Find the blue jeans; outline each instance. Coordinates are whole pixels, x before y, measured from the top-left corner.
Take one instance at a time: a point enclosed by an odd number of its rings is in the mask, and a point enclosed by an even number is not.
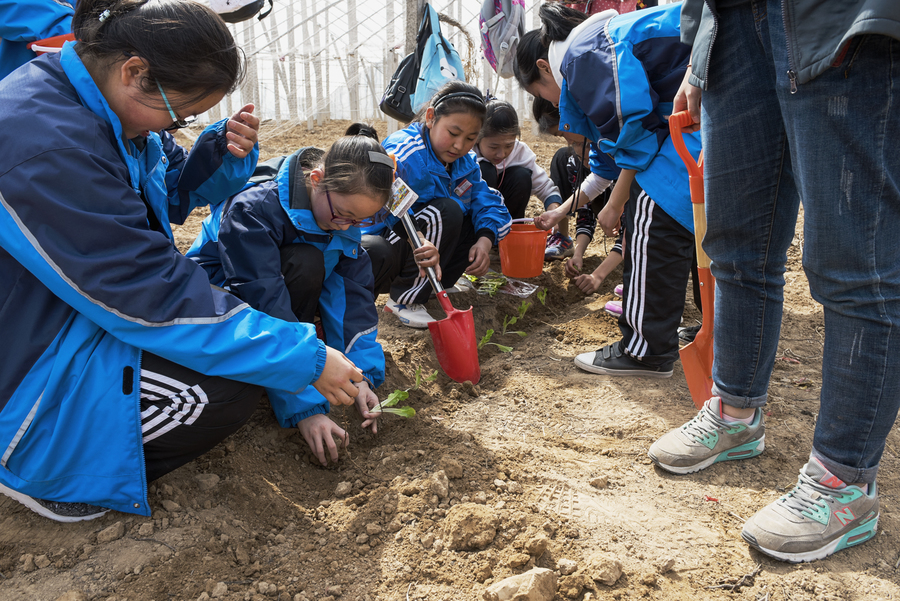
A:
[[[710,64],[709,89],[701,96],[708,232],[702,244],[712,260],[712,271],[717,280],[713,377],[714,391],[728,405],[744,408],[764,406],[777,349],[782,316],[785,263],[802,198],[804,210],[803,263],[813,298],[824,306],[825,328],[822,389],[812,455],[846,483],[874,482],[886,438],[896,418],[900,399],[900,166],[900,41],[882,36],[865,36],[852,40],[840,63],[791,93],[789,58],[779,0],[755,0],[745,5],[720,11],[719,29]]]

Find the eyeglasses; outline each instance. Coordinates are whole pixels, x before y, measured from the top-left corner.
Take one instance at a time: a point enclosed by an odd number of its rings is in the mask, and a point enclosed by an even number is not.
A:
[[[326,198],[331,214],[331,222],[337,225],[366,226],[375,224],[376,222],[375,216],[363,219],[354,219],[338,216],[335,213],[330,198],[330,194],[327,189],[325,192]]]
[[[172,131],[190,126],[196,122],[197,118],[196,115],[183,120],[178,118],[178,117],[172,108],[164,91],[158,81],[156,81],[157,86],[161,94],[169,113],[173,120],[173,124],[170,126],[165,128],[165,131]]]

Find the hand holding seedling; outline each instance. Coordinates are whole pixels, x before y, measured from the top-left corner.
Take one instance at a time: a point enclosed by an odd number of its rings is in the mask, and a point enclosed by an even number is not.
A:
[[[362,372],[341,352],[326,346],[326,363],[319,378],[312,385],[333,405],[348,405],[353,404],[355,399],[359,394],[358,383],[363,381]]]
[[[491,240],[485,237],[481,237],[470,249],[468,257],[470,264],[466,270],[466,273],[475,276],[480,276],[486,274],[489,269],[490,264],[489,253],[492,244]]]
[[[583,257],[576,253],[574,256],[566,260],[565,269],[566,274],[571,278],[576,278],[580,276],[583,265]]]
[[[329,465],[324,451],[327,447],[328,455],[334,463],[338,460],[338,444],[335,440],[337,437],[341,447],[346,447],[349,442],[349,437],[346,432],[324,414],[315,414],[300,421],[297,426],[315,456],[323,466]]]
[[[251,104],[247,104],[231,117],[226,125],[226,137],[228,141],[227,148],[232,155],[240,159],[245,158],[252,150],[258,139],[258,133],[260,121],[253,113],[255,106]]]
[[[370,427],[372,434],[377,434],[377,420],[378,414],[370,411],[379,404],[378,397],[370,388],[367,382],[363,381],[358,386],[360,391],[356,398],[356,406],[364,420],[361,426],[364,428]]]
[[[419,269],[420,277],[426,277],[426,268],[431,267],[435,269],[437,279],[441,280],[441,272],[439,263],[440,257],[438,250],[433,243],[422,235],[420,235],[421,247],[413,251],[415,261]]]

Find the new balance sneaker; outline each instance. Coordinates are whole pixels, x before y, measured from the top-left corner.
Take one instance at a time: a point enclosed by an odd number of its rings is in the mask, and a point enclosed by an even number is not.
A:
[[[0,484],[0,492],[13,499],[40,515],[59,522],[74,522],[94,519],[100,517],[111,510],[84,503],[58,502],[35,498],[16,491]]]
[[[624,288],[623,284],[619,284],[614,289],[614,295],[621,298],[623,296],[623,292]]]
[[[740,421],[732,422],[726,420],[722,410],[722,403],[720,397],[711,397],[694,418],[682,426],[667,433],[650,446],[648,455],[655,464],[666,471],[677,474],[687,474],[701,470],[717,462],[749,458],[760,454],[765,448],[765,433],[761,409],[756,409],[752,421],[749,425]]]
[[[647,365],[625,354],[621,347],[621,340],[603,347],[596,351],[579,354],[574,359],[576,366],[583,370],[596,374],[616,376],[638,376],[658,378],[667,378],[673,375],[673,363],[656,367]]]
[[[557,232],[552,234],[548,238],[545,253],[545,261],[557,260],[561,260],[574,255],[574,246],[571,238]]]
[[[403,304],[395,302],[393,299],[389,299],[384,308],[384,312],[393,314],[399,319],[402,324],[412,328],[421,329],[426,329],[429,323],[435,321],[430,315],[422,304]]]
[[[879,505],[876,484],[869,484],[867,492],[858,486],[846,484],[828,471],[818,460],[811,459],[801,470],[797,484],[792,490],[751,517],[744,526],[742,536],[750,545],[765,554],[784,561],[794,563],[818,560],[843,549],[863,543],[875,536],[879,517]]]
[[[616,317],[622,315],[623,311],[622,305],[622,301],[618,300],[613,300],[606,303],[604,309],[607,313]]]

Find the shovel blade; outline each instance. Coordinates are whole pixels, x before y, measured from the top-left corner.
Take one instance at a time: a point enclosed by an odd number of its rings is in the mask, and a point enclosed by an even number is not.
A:
[[[712,339],[708,336],[704,339],[700,340],[701,329],[694,341],[684,347],[679,351],[686,379],[693,402],[699,410],[707,400],[712,397],[712,386],[713,382],[711,374],[713,356],[712,347]]]
[[[700,284],[703,309],[702,325],[694,340],[679,351],[685,376],[693,402],[698,409],[712,396],[712,374],[713,356],[714,302],[715,297],[714,292],[715,281],[708,267],[698,269],[698,279]]]
[[[473,314],[471,306],[466,312],[454,309],[449,310],[445,319],[433,321],[428,324],[436,354],[439,364],[448,377],[457,382],[471,381],[472,384],[477,384],[480,379],[480,368],[478,357]]]

